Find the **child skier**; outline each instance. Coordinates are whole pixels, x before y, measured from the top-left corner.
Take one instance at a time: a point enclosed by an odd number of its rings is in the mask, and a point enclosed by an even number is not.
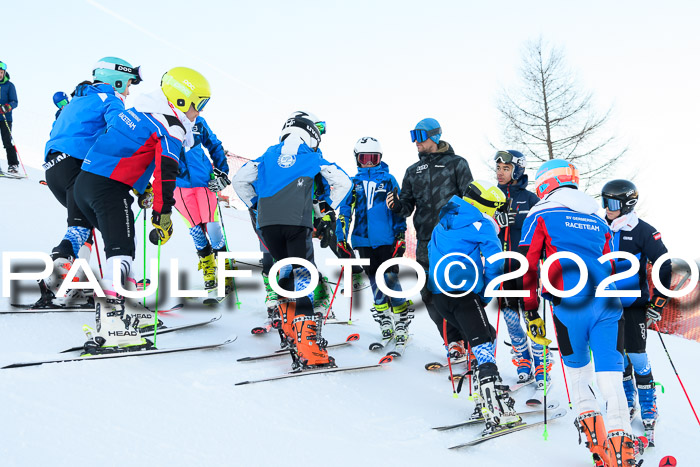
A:
[[[395,337],[396,351],[401,352],[405,346],[408,338],[408,326],[410,322],[410,310],[407,301],[401,298],[388,298],[376,285],[376,273],[379,266],[388,259],[403,255],[405,248],[405,237],[406,223],[403,217],[391,211],[386,204],[386,196],[396,188],[398,193],[399,185],[394,177],[390,174],[388,165],[382,161],[383,152],[380,143],[373,137],[363,137],[358,140],[354,148],[354,154],[358,170],[357,175],[352,178],[353,188],[340,205],[336,230],[338,256],[352,258],[354,249],[358,250],[360,258],[370,258],[370,266],[363,266],[370,282],[374,298],[373,317],[380,325],[383,341]],[[402,291],[398,278],[398,266],[393,266],[384,273],[384,280],[391,290]],[[355,213],[355,221],[350,244],[348,243],[350,226],[353,219]]]
[[[339,205],[350,189],[350,180],[342,169],[324,159],[318,147],[321,140],[321,134],[314,121],[299,114],[288,119],[283,127],[279,144],[269,147],[261,157],[244,165],[235,175],[233,185],[239,197],[248,207],[257,206],[257,226],[261,231],[266,245],[275,260],[290,258],[307,259],[308,247],[312,226],[312,213],[313,181],[318,173],[331,185],[330,198],[333,207]],[[336,366],[334,360],[326,351],[326,342],[321,336],[321,314],[314,315],[312,294],[299,298],[281,300],[278,307],[283,334],[282,338],[293,345],[293,371]],[[281,277],[279,283],[284,290],[302,290],[310,281],[310,271],[298,264],[293,266],[291,277]]]
[[[163,74],[160,89],[141,96],[134,107],[119,113],[105,133],[99,137],[86,156],[75,186],[75,198],[80,209],[100,231],[104,240],[107,265],[102,287],[107,298],[96,299],[97,332],[92,331],[91,339],[85,343],[85,354],[133,350],[153,347],[152,343],[140,337],[142,327],[156,325],[154,315],[142,311],[134,312],[124,298],[116,292],[115,284],[135,284],[132,274],[132,262],[135,256],[134,216],[130,206],[133,202],[132,189],[139,193],[139,205],[144,209],[152,203],[152,224],[155,229],[150,235],[151,241],[159,239],[164,245],[172,235],[171,209],[175,202],[173,195],[183,142],[189,148],[194,142],[191,127],[200,111],[205,107],[211,96],[209,82],[199,73],[186,67],[176,67]],[[120,278],[114,276],[115,262],[119,267]],[[150,177],[154,176],[152,188],[148,189]]]
[[[606,219],[613,233],[613,245],[615,250],[627,252],[636,256],[640,262],[640,269],[636,275],[616,282],[616,288],[623,290],[640,290],[640,297],[621,297],[624,313],[624,325],[625,367],[623,382],[631,419],[635,417],[637,405],[637,394],[646,436],[651,446],[654,441],[655,422],[658,417],[655,386],[649,359],[646,352],[647,329],[660,319],[667,297],[655,288],[653,296],[650,297],[646,271],[647,262],[655,263],[667,250],[661,238],[661,234],[653,227],[638,217],[635,208],[639,196],[636,186],[628,180],[618,179],[606,183],[602,190],[602,202],[606,212]],[[659,278],[663,287],[670,288],[672,271],[671,261],[667,260],[660,267]],[[616,259],[616,271],[627,271],[632,266],[628,260]]]
[[[507,198],[505,205],[496,214],[495,218],[501,229],[498,235],[504,246],[504,251],[518,251],[523,223],[529,211],[540,200],[535,194],[527,190],[528,177],[525,173],[526,159],[521,152],[513,150],[497,151],[494,157],[496,163],[498,186]],[[547,388],[550,384],[550,371],[544,372],[543,346],[534,342],[528,342],[527,334],[522,328],[520,319],[521,299],[506,297],[498,299],[514,350],[513,363],[517,366],[518,382],[530,381],[534,373],[538,391],[544,391],[544,375],[547,374]],[[519,266],[518,262],[512,259],[505,259],[504,273],[515,271]],[[503,290],[520,290],[516,280],[503,282]],[[548,355],[547,362],[552,362]]]
[[[53,195],[67,210],[67,230],[62,240],[53,250],[51,254],[54,264],[52,275],[44,281],[39,282],[42,296],[37,305],[50,305],[81,248],[90,236],[93,226],[77,205],[74,196],[74,185],[84,159],[89,150],[111,122],[125,110],[124,101],[129,92],[129,86],[140,83],[139,67],[132,67],[127,61],[114,57],[103,57],[95,66],[93,70],[94,83],[81,83],[76,87],[71,105],[63,108],[53,125],[45,150],[45,158],[46,182]],[[72,291],[72,297],[77,298],[78,291]]]
[[[193,127],[194,145],[180,157],[179,168],[174,195],[175,201],[175,208],[183,217],[193,239],[199,260],[199,270],[203,270],[204,286],[210,296],[205,302],[210,303],[217,303],[214,298],[217,294],[217,264],[215,256],[226,249],[216,194],[230,184],[228,176],[229,168],[222,144],[211,130],[204,118],[198,116]],[[233,289],[232,278],[227,278],[227,294]],[[208,151],[211,161],[204,151],[204,147]]]
[[[481,181],[471,181],[468,186],[465,198],[453,196],[440,212],[438,223],[434,230],[428,247],[429,257],[429,277],[428,286],[433,296],[433,303],[440,316],[455,327],[465,338],[478,363],[473,389],[476,405],[475,415],[484,417],[486,424],[486,433],[496,431],[500,427],[519,422],[520,418],[514,410],[514,400],[502,389],[501,380],[495,358],[495,342],[496,334],[486,315],[485,306],[491,299],[484,296],[485,286],[502,273],[504,260],[482,263],[482,257],[487,258],[503,251],[498,236],[498,227],[493,218],[494,212],[506,202],[505,195],[493,184]]]
[[[583,289],[574,296],[562,298],[552,294],[543,286],[541,296],[552,302],[559,347],[569,380],[572,400],[579,414],[575,424],[586,440],[597,466],[612,466],[635,465],[636,449],[644,449],[632,433],[622,381],[623,364],[621,327],[622,307],[618,297],[596,297],[596,291],[600,283],[613,273],[612,261],[601,263],[597,259],[612,250],[612,234],[604,220],[595,214],[600,208],[593,198],[578,190],[579,176],[578,170],[573,164],[561,159],[552,159],[542,164],[536,174],[536,194],[541,200],[530,212],[524,224],[520,247],[528,262],[528,270],[523,279],[523,286],[530,296],[523,299],[529,335],[539,344],[548,345],[544,323],[538,312],[539,302],[538,290],[540,261],[543,255],[550,256],[558,252],[572,252],[583,261],[589,271]],[[582,273],[571,259],[560,259],[552,264],[548,276],[550,283],[559,291],[569,291],[578,285]],[[607,417],[604,421],[594,394],[590,389],[594,376],[594,370],[600,392],[607,408]],[[615,285],[610,285],[607,290],[615,290]],[[595,371],[591,360],[591,352],[595,363]]]

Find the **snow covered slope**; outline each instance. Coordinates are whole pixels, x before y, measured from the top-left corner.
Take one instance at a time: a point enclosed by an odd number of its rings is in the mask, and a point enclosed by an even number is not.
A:
[[[410,329],[413,336],[404,356],[386,367],[363,372],[315,376],[237,387],[235,382],[280,374],[289,369],[289,359],[281,358],[254,363],[237,363],[236,358],[268,352],[278,348],[276,335],[252,336],[249,331],[265,317],[260,270],[253,269],[253,278],[238,281],[240,310],[230,298],[222,307],[224,315],[220,322],[194,330],[163,335],[156,340],[161,347],[215,342],[237,333],[236,343],[217,350],[107,361],[66,363],[0,371],[0,466],[150,465],[341,465],[515,465],[588,466],[591,460],[584,446],[578,446],[573,412],[549,425],[549,439],[545,442],[539,427],[455,452],[446,448],[474,437],[480,428],[466,428],[440,433],[430,427],[460,421],[473,411],[466,393],[455,399],[446,372],[426,372],[422,366],[427,362],[445,359],[441,340],[423,307],[419,306]],[[50,251],[63,235],[65,214],[46,187],[36,183],[43,173],[32,170],[30,180],[0,180],[3,226],[0,235],[3,251]],[[84,342],[81,325],[94,323],[91,313],[0,314],[0,365],[55,356],[57,351]],[[645,466],[655,466],[663,455],[673,454],[682,466],[693,466],[700,430],[654,332],[648,341],[656,378],[666,386],[657,403],[661,414],[657,434],[657,448],[647,451]],[[352,326],[325,326],[324,337],[335,343],[354,331],[360,333],[362,340],[332,353],[340,366],[374,363],[381,357],[366,348],[380,334],[368,311],[372,296],[368,288],[355,297]],[[670,336],[664,338],[692,399],[700,405],[700,374],[696,368],[700,350],[697,343]],[[161,249],[164,270],[172,257],[180,258],[180,268],[190,273],[190,286],[201,286],[194,247],[183,223],[178,218],[173,239]],[[222,210],[231,250],[256,250],[257,246],[246,211]],[[499,365],[507,383],[515,381],[515,369],[510,362],[505,323],[501,323],[498,350]],[[212,310],[187,303],[187,310],[162,316],[168,325],[211,316]],[[567,398],[557,353],[551,399],[567,407]],[[349,299],[337,297],[334,307],[339,318],[348,317]],[[34,284],[28,281],[23,294],[12,301],[31,302]],[[516,393],[517,407],[522,407],[533,390],[528,388]],[[339,273],[334,267],[320,267],[334,281]],[[140,242],[143,234],[143,213],[136,223]],[[316,249],[320,264],[331,253]],[[0,310],[9,310],[10,299],[2,298]],[[142,270],[142,242],[135,269]],[[164,309],[182,300],[161,300]],[[155,256],[157,247],[147,244],[148,256]],[[92,264],[97,272],[97,261],[93,254]],[[641,432],[638,419],[632,425]],[[496,309],[490,311],[495,325]]]

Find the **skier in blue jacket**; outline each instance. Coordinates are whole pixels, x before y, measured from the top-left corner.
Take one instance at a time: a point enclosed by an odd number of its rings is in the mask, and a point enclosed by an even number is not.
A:
[[[257,225],[270,252],[275,260],[290,258],[307,258],[307,243],[312,231],[313,183],[318,173],[328,181],[331,189],[329,195],[331,208],[335,209],[346,196],[351,186],[348,176],[336,165],[326,161],[318,148],[321,140],[321,134],[314,121],[300,115],[289,118],[283,126],[279,144],[269,147],[261,157],[244,165],[235,175],[233,185],[240,199],[249,207],[257,206]],[[314,317],[312,297],[306,296],[294,299],[281,300],[277,308],[281,327],[282,346],[292,346],[293,369],[297,371],[305,369],[335,366],[334,359],[327,354],[326,342],[320,335],[320,314]],[[292,277],[281,277],[280,286],[286,290],[302,290],[311,281],[310,272],[304,266],[293,265]]]
[[[39,285],[43,294],[39,303],[50,304],[82,246],[90,236],[93,226],[77,206],[74,197],[74,187],[75,181],[80,172],[84,158],[99,136],[103,134],[112,120],[124,110],[124,102],[131,84],[138,84],[141,80],[138,67],[132,67],[127,61],[114,57],[104,57],[96,64],[93,70],[94,84],[81,83],[76,87],[71,105],[64,108],[53,124],[48,142],[45,147],[45,162],[43,166],[46,172],[46,182],[53,195],[67,210],[67,230],[62,240],[52,251],[51,255],[54,262],[53,274]],[[71,291],[75,299],[80,292]]]
[[[174,193],[175,207],[187,224],[199,257],[199,269],[203,271],[205,288],[214,296],[217,292],[217,269],[215,256],[226,249],[221,221],[219,217],[218,200],[216,194],[231,184],[228,175],[229,169],[222,143],[212,131],[204,118],[198,115],[193,126],[194,146],[182,154],[179,161],[179,170]],[[232,289],[232,278],[227,278],[227,286]],[[208,158],[204,149],[210,154]]]
[[[13,120],[12,115],[12,110],[18,106],[18,100],[16,90],[14,84],[10,81],[10,77],[7,71],[7,66],[4,62],[0,61],[0,134],[3,145],[6,151],[8,162],[8,172],[14,174],[18,174],[19,162],[15,146],[12,142],[12,137],[11,133]]]
[[[539,202],[539,198],[532,192],[527,190],[528,176],[525,172],[526,158],[521,152],[514,150],[497,151],[494,157],[496,163],[498,186],[504,193],[507,199],[506,203],[496,214],[495,219],[501,228],[499,236],[504,246],[504,251],[517,251],[521,236],[522,225],[531,208]],[[549,388],[551,373],[544,371],[544,363],[543,346],[533,341],[528,342],[527,333],[522,329],[520,316],[522,299],[502,296],[499,301],[515,353],[512,360],[517,367],[518,381],[523,382],[530,380],[534,374],[538,390],[544,391],[544,375],[547,374],[547,387]],[[508,273],[517,270],[519,265],[515,259],[505,259],[504,272]],[[503,282],[502,290],[520,290],[518,279]],[[547,361],[552,362],[548,355]]]
[[[485,310],[490,298],[485,297],[485,286],[502,274],[504,259],[482,262],[482,256],[486,259],[503,251],[498,236],[499,228],[493,218],[495,211],[506,202],[505,196],[498,187],[488,182],[473,181],[468,184],[464,199],[454,195],[441,210],[438,223],[434,230],[428,247],[429,257],[429,268],[428,287],[433,296],[433,303],[441,317],[456,328],[466,340],[476,360],[475,388],[470,388],[475,396],[476,407],[475,414],[485,418],[487,431],[492,431],[501,426],[517,423],[520,419],[514,409],[514,400],[502,389],[501,380],[495,358],[495,331],[489,322]]]
[[[395,338],[397,350],[401,351],[408,338],[408,325],[411,321],[407,301],[402,298],[388,298],[376,285],[376,273],[379,266],[388,259],[403,256],[405,249],[405,237],[406,223],[405,218],[391,211],[386,204],[386,195],[395,189],[399,190],[399,185],[394,177],[390,174],[388,165],[382,161],[383,154],[381,146],[375,138],[363,137],[358,140],[354,148],[354,153],[358,169],[357,175],[352,178],[353,188],[340,205],[336,226],[337,248],[339,257],[354,258],[353,249],[358,250],[360,258],[370,258],[370,265],[364,267],[370,282],[374,298],[373,317],[380,325],[383,340]],[[398,278],[398,266],[394,265],[383,274],[386,284],[391,290],[402,291]],[[351,242],[348,242],[350,227],[355,214]]]

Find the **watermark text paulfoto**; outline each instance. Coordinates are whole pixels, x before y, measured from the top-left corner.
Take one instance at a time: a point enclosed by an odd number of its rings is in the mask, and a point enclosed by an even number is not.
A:
[[[588,267],[581,257],[571,252],[557,252],[546,259],[540,266],[540,277],[543,285],[551,295],[562,298],[572,297],[583,290],[588,280]],[[653,286],[667,297],[680,298],[692,292],[698,282],[700,269],[693,259],[673,256],[666,252],[653,265],[651,274]],[[417,262],[408,258],[399,257],[387,260],[378,267],[376,275],[377,286],[386,295],[393,298],[407,298],[418,294],[425,284],[428,275]],[[299,298],[310,294],[318,284],[319,274],[314,264],[303,258],[288,258],[275,262],[269,273],[269,281],[272,288],[279,295],[290,298]],[[49,255],[43,252],[2,252],[2,297],[9,297],[11,281],[40,280],[48,278],[52,274],[53,263]],[[443,256],[433,267],[439,271],[444,261],[449,261],[442,270],[444,282],[451,290],[445,290],[436,279],[433,283],[443,293],[452,297],[466,296],[473,291],[481,274],[480,265],[466,254],[453,253]],[[612,274],[597,285],[595,297],[641,297],[641,290],[619,290],[612,286],[615,282],[637,275],[641,266],[635,255],[617,250],[597,259],[602,264],[619,258],[629,263],[629,269]],[[508,297],[527,298],[530,294],[529,290],[502,290],[498,288],[501,283],[522,277],[528,272],[528,260],[519,252],[505,251],[483,259],[489,264],[509,258],[516,260],[520,265],[517,270],[500,275],[489,282],[484,289],[484,297]],[[64,296],[69,289],[93,290],[98,297],[105,297],[101,285],[85,259],[75,259],[56,296]],[[680,290],[670,290],[661,283],[659,276],[661,265],[675,257],[686,263],[690,270],[690,282]],[[579,272],[579,279],[576,286],[569,290],[559,290],[550,283],[549,270],[555,261],[568,260],[576,264]],[[408,290],[398,291],[390,289],[384,281],[384,271],[395,265],[411,268],[416,271],[418,279],[415,285]],[[288,270],[294,267],[306,268],[310,273],[310,279],[301,290],[288,291],[280,287],[276,276],[286,265]],[[358,258],[340,259],[327,259],[325,264],[329,266],[340,266],[345,271],[342,278],[346,297],[352,289],[352,266],[369,265],[369,259]],[[203,290],[181,290],[178,283],[179,263],[177,258],[172,258],[169,269],[171,297],[207,297],[207,292]],[[139,299],[153,295],[158,287],[158,274],[154,274],[152,282],[141,291],[128,291],[115,281],[113,285],[116,292],[126,297]],[[228,270],[222,267],[217,269],[219,298],[225,296],[225,281],[226,277],[243,278],[252,278],[252,271],[247,269]],[[216,259],[222,264],[225,259],[262,259],[262,252],[220,252]],[[44,270],[37,272],[11,272],[13,262],[31,261],[44,265]],[[464,271],[473,268],[472,280],[468,281],[461,274],[462,280],[459,284],[452,283],[451,272],[455,268]],[[112,277],[120,277],[120,262],[113,262]],[[157,269],[157,259],[150,259],[151,272]],[[80,282],[76,277],[80,271],[85,280]]]

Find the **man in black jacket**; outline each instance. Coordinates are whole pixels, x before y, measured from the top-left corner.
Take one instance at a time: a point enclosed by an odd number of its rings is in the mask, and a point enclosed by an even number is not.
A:
[[[387,206],[393,211],[408,218],[416,208],[413,220],[417,238],[416,260],[427,272],[429,263],[427,246],[430,241],[433,230],[438,223],[440,210],[454,195],[461,197],[466,195],[468,185],[473,179],[468,163],[464,158],[455,154],[449,143],[440,140],[442,130],[436,119],[426,118],[419,122],[411,133],[411,138],[418,150],[419,161],[409,167],[406,171],[403,179],[400,198],[396,193],[388,193],[387,198]],[[463,339],[458,330],[447,323],[447,339],[450,344],[450,356],[458,360],[464,357]],[[435,323],[441,335],[443,334],[443,319],[432,303],[432,294],[425,286],[421,291],[421,296],[431,318]]]

